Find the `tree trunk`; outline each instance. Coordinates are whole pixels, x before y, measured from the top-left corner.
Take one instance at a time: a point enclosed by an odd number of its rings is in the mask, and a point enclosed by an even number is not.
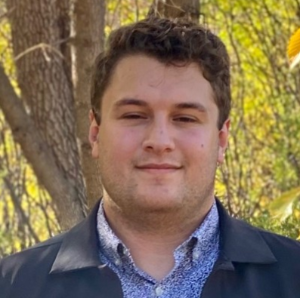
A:
[[[85,179],[87,192],[87,199],[89,207],[94,205],[101,195],[101,187],[100,176],[97,165],[91,156],[91,148],[88,139],[88,134],[89,126],[88,115],[90,107],[90,77],[93,64],[96,57],[103,47],[104,42],[105,10],[105,0],[75,0],[74,4],[74,8],[72,16],[72,35],[74,39],[73,46],[73,77],[75,101],[76,105],[77,127],[77,135],[80,143],[82,168]]]
[[[200,14],[200,0],[154,0],[149,14],[169,18],[175,19],[176,18],[192,20],[193,22],[198,23]]]
[[[70,20],[68,10],[69,0],[21,0],[7,0],[7,8],[12,11],[10,15],[13,51],[16,61],[17,77],[22,99],[26,104],[30,116],[34,123],[34,128],[37,132],[51,154],[44,159],[54,159],[61,176],[66,183],[66,188],[59,191],[54,191],[58,177],[49,178],[44,172],[41,182],[45,185],[57,207],[59,214],[59,219],[62,229],[66,229],[83,219],[86,213],[86,206],[84,185],[76,139],[74,100],[71,79],[70,52],[66,43],[69,36]],[[41,152],[32,151],[30,156],[26,156],[32,164],[34,169],[38,168],[34,157]],[[45,166],[38,165],[42,171],[47,171],[45,160]],[[36,173],[39,179],[41,173]],[[26,145],[21,145],[22,149]]]
[[[5,116],[6,120],[10,125],[15,141],[20,144],[24,155],[31,164],[36,175],[48,191],[52,198],[64,198],[58,202],[57,201],[58,219],[62,228],[65,229],[75,224],[75,223],[82,215],[76,208],[76,204],[73,208],[73,201],[76,196],[75,189],[70,186],[69,182],[64,174],[58,166],[50,147],[44,142],[39,131],[36,127],[34,122],[27,114],[23,104],[16,94],[2,67],[0,67],[0,106]],[[74,218],[69,214],[74,212]],[[75,213],[78,212],[79,216]]]

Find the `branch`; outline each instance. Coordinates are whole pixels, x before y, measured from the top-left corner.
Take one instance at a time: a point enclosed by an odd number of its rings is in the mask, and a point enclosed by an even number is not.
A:
[[[26,224],[29,230],[30,234],[33,238],[35,242],[36,243],[40,242],[40,240],[38,236],[35,232],[31,224],[29,219],[26,215],[19,201],[19,198],[18,198],[13,185],[9,179],[8,177],[4,177],[4,181],[10,193],[12,201],[16,211],[20,214],[22,222],[22,224]]]
[[[23,52],[18,55],[14,58],[15,62],[24,56],[31,52],[36,50],[41,49],[44,55],[45,59],[45,60],[49,62],[50,60],[49,56],[47,54],[46,49],[50,49],[49,50],[54,52],[55,53],[62,59],[64,59],[64,57],[61,53],[61,52],[57,50],[57,49],[50,45],[45,43],[42,43],[38,44],[29,48]]]

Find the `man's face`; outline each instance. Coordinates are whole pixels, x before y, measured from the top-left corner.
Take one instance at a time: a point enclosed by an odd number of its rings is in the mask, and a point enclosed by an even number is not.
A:
[[[110,82],[103,96],[101,114],[101,123],[98,128],[92,116],[90,137],[94,157],[99,158],[101,177],[104,189],[104,204],[109,200],[122,211],[129,212],[166,212],[173,211],[184,212],[188,215],[201,207],[211,205],[213,199],[215,171],[218,163],[222,162],[227,143],[229,121],[226,122],[221,130],[217,130],[218,114],[218,109],[213,99],[213,92],[209,83],[202,75],[198,66],[193,63],[182,67],[166,66],[155,59],[142,55],[137,55],[123,58],[117,65]]]

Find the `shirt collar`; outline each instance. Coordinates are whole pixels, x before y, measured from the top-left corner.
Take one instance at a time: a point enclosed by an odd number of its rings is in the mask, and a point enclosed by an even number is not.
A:
[[[103,205],[103,201],[101,201],[99,207],[97,217],[97,227],[99,238],[100,248],[100,252],[103,254],[113,262],[115,263],[120,261],[120,259],[122,256],[125,246],[112,230],[107,221],[106,217],[104,213]]]
[[[93,209],[89,217],[65,234],[50,241],[58,244],[58,251],[49,273],[58,273],[76,270],[80,270],[84,268],[93,267],[99,267],[100,270],[107,270],[103,263],[99,260],[98,233],[96,225],[99,208],[99,202]],[[221,203],[217,199],[217,204],[220,223],[220,249],[222,256],[222,260],[227,260],[231,262],[235,262],[265,264],[271,264],[277,261],[268,244],[262,235],[261,231],[243,222],[233,218],[228,215]],[[42,245],[50,245],[48,244],[39,244]]]
[[[219,233],[219,217],[218,210],[215,200],[212,207],[199,227],[193,232],[189,238],[176,248],[174,254],[181,255],[191,254],[192,260],[196,262],[211,248],[211,243],[214,242],[214,245],[218,245],[217,241]],[[113,231],[110,227],[105,216],[103,206],[103,202],[100,202],[97,218],[97,228],[99,236],[100,250],[112,263],[120,263],[124,255],[130,256],[129,250],[126,247]]]
[[[209,250],[212,250],[213,246],[219,246],[218,242],[219,238],[219,216],[217,206],[215,200],[210,210],[201,224],[193,233],[190,238],[189,243],[194,243],[194,246],[192,246],[192,258],[193,262],[198,262],[203,257],[207,256],[207,253],[209,253]]]

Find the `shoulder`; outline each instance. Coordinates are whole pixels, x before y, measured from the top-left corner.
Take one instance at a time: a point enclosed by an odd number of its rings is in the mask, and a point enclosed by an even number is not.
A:
[[[274,245],[278,244],[279,245],[290,245],[300,248],[300,242],[297,240],[278,234],[255,226],[242,219],[232,218],[235,222],[235,224],[242,226],[245,228],[250,228],[254,232],[258,232],[266,241],[270,241],[270,245],[274,240]]]
[[[300,242],[298,241],[281,235],[255,227],[241,220],[235,219],[236,224],[239,225],[246,230],[250,230],[253,234],[257,234],[266,244],[276,259],[278,264],[283,265],[281,264],[286,264],[297,267],[300,274]]]
[[[284,266],[287,264],[296,265],[300,270],[300,242],[253,226],[243,220],[235,218],[230,216],[220,202],[217,199],[217,205],[219,214],[221,243],[221,248],[226,256],[231,260],[243,263],[269,264],[274,263],[280,264]]]
[[[254,229],[257,229],[263,238],[266,242],[276,258],[280,260],[289,261],[293,260],[295,257],[297,260],[297,264],[300,270],[300,242],[296,240],[280,235],[270,232],[256,228]]]
[[[0,260],[0,288],[2,289],[20,279],[30,276],[34,279],[34,276],[40,276],[49,272],[54,259],[59,249],[65,234],[61,234],[22,251],[18,253],[6,257]]]

